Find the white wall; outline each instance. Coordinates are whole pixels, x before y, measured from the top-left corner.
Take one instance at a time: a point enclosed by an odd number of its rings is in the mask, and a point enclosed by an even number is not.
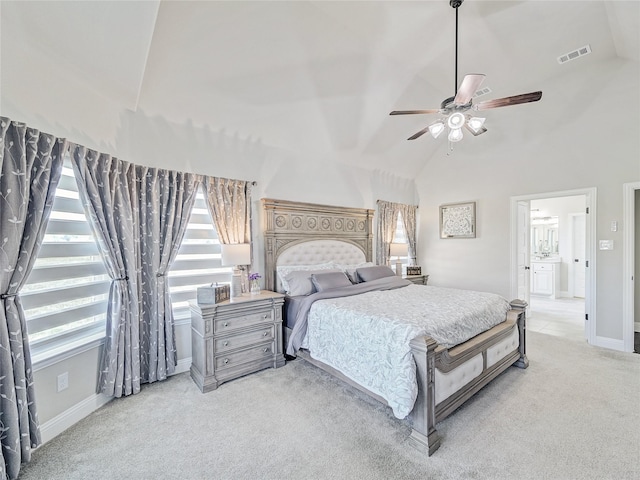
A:
[[[613,239],[616,246],[613,251],[598,251],[596,257],[596,335],[622,342],[622,240],[620,232],[610,232],[611,221],[622,219],[622,184],[640,179],[640,99],[638,91],[640,76],[637,64],[614,61],[601,65],[603,75],[589,83],[582,75],[570,75],[542,86],[543,96],[538,109],[537,104],[513,107],[513,115],[505,109],[487,112],[487,133],[477,138],[465,138],[448,157],[444,153],[428,163],[417,180],[420,203],[421,226],[419,234],[419,247],[423,271],[430,275],[430,284],[487,290],[508,296],[510,292],[510,197],[593,187],[597,187],[597,208],[596,239]],[[438,205],[471,200],[477,201],[477,239],[438,239]],[[509,125],[519,121],[531,126],[528,136],[509,136]],[[482,141],[488,135],[498,135],[503,141],[498,145]],[[542,135],[536,135],[540,122],[552,127]],[[545,102],[566,105],[565,109],[543,107]],[[622,122],[612,121],[622,115],[620,105],[628,105]],[[502,114],[509,115],[509,123],[499,121]]]

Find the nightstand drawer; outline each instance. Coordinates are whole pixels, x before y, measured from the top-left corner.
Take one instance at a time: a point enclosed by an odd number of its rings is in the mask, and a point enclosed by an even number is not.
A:
[[[404,275],[403,278],[404,279],[408,280],[415,284],[420,285],[427,285],[428,281],[429,275]]]
[[[246,363],[251,362],[264,357],[272,357],[274,350],[274,346],[273,342],[271,342],[243,350],[234,352],[227,355],[223,355],[215,357],[215,366],[216,370],[221,370],[237,366]]]
[[[227,331],[230,331],[244,327],[266,322],[273,322],[273,311],[271,308],[270,310],[257,313],[239,316],[235,316],[228,318],[216,319],[214,322],[214,334],[221,334]]]
[[[273,325],[267,325],[267,326],[251,331],[238,334],[220,337],[214,339],[214,348],[217,353],[225,352],[229,350],[247,346],[263,341],[274,339],[275,334]]]

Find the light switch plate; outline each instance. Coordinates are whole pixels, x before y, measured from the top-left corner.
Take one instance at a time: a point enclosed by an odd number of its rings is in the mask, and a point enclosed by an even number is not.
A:
[[[613,240],[600,240],[599,243],[599,249],[602,250],[613,250],[614,246],[614,244]]]
[[[617,232],[618,228],[618,222],[616,221],[612,221],[611,224],[611,231],[613,232]]]

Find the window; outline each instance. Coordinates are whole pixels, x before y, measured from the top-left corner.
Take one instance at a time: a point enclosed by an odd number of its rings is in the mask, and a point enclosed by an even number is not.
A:
[[[52,348],[70,344],[75,341],[104,336],[108,296],[110,281],[80,200],[70,160],[67,156],[64,163],[61,178],[57,188],[52,211],[42,245],[32,271],[20,294],[27,322],[27,327],[34,357]]]
[[[391,243],[408,243],[404,228],[402,217],[402,213],[399,212],[397,220],[396,229],[394,233],[394,237]],[[409,256],[403,256],[398,258],[402,264],[403,272],[406,272],[406,267],[409,263]],[[395,257],[393,258],[394,262],[395,262]]]
[[[221,267],[221,249],[217,234],[207,207],[202,188],[200,186],[186,232],[176,258],[168,274],[174,316],[174,320],[178,323],[190,321],[189,300],[195,300],[197,287],[217,282],[222,283],[229,283],[232,270],[231,267]]]
[[[83,345],[105,337],[108,297],[111,280],[105,268],[79,196],[70,159],[66,158],[56,192],[51,215],[39,254],[27,282],[21,291],[21,299],[25,313],[30,344],[35,362],[54,355],[72,350],[77,345]],[[196,287],[214,282],[229,282],[231,268],[221,266],[220,244],[200,188],[183,241],[168,276],[175,320],[187,322],[190,318],[188,301],[196,299]]]

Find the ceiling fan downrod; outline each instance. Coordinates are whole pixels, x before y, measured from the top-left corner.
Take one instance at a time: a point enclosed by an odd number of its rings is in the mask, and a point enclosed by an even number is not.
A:
[[[455,9],[456,16],[455,21],[455,62],[454,83],[455,81],[454,90],[454,98],[457,94],[458,90],[458,8],[460,7],[464,0],[450,0],[450,6]]]

